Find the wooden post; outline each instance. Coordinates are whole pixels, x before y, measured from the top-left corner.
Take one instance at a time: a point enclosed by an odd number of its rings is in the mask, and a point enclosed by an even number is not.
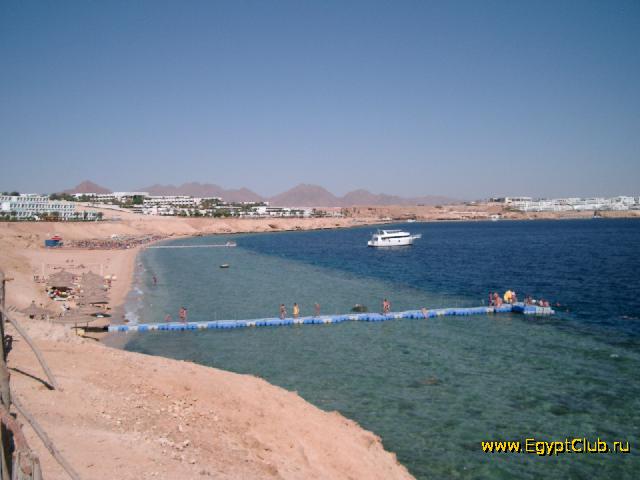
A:
[[[40,464],[37,456],[29,447],[21,427],[14,417],[0,404],[0,420],[13,435],[13,441],[15,449],[15,455],[12,470],[12,480],[33,480],[42,479]]]
[[[13,326],[31,348],[46,374],[49,381],[50,386],[57,390],[61,390],[53,374],[46,363],[42,354],[31,338],[29,336],[26,331],[21,325],[15,318],[15,316],[11,319],[6,313],[3,320],[11,322]]]
[[[24,417],[30,425],[54,458],[73,480],[82,480],[79,475],[67,461],[56,447],[46,433],[31,414],[25,410],[17,396],[14,400],[14,406],[18,413]]]
[[[10,383],[10,377],[8,368],[6,363],[7,353],[5,350],[5,316],[4,312],[5,302],[5,289],[6,283],[4,273],[0,270],[0,368],[0,400],[5,409],[9,411],[11,406]],[[9,431],[4,423],[0,427],[0,452],[1,460],[0,465],[2,476],[2,480],[11,480],[10,466],[12,463],[12,456],[10,436]]]

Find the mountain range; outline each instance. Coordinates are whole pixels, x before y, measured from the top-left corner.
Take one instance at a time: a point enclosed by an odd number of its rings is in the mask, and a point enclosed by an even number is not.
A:
[[[406,197],[384,194],[376,194],[363,189],[354,190],[342,196],[337,196],[320,185],[301,184],[272,197],[264,197],[246,188],[234,189],[227,189],[215,184],[191,182],[177,186],[156,184],[137,190],[147,192],[151,195],[187,195],[197,197],[220,197],[229,202],[254,202],[267,201],[273,206],[306,207],[347,207],[359,205],[381,206],[392,205],[430,205],[452,203],[457,199],[442,196],[428,195],[417,197]],[[66,193],[111,193],[108,189],[89,181],[84,181],[75,187],[64,192]]]
[[[63,193],[71,194],[78,193],[82,194],[91,193],[105,194],[112,193],[112,191],[93,182],[88,180],[86,180],[75,186],[74,188],[66,190]]]

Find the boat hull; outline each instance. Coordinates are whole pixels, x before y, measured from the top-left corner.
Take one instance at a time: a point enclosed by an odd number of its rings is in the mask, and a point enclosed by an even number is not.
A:
[[[386,247],[407,246],[412,245],[415,239],[420,238],[420,236],[412,235],[412,236],[392,238],[385,239],[380,241],[372,240],[368,241],[368,247]]]

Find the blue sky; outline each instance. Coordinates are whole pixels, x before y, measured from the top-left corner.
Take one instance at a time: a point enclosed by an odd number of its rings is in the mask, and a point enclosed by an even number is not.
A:
[[[89,178],[116,190],[140,188],[154,183],[210,182],[229,187],[245,186],[265,195],[275,194],[298,183],[319,183],[339,195],[356,188],[403,195],[442,194],[466,199],[503,194],[524,194],[538,196],[639,194],[640,187],[640,1],[438,1],[436,2],[266,1],[107,1],[52,2],[4,1],[0,5],[0,190],[57,191]]]

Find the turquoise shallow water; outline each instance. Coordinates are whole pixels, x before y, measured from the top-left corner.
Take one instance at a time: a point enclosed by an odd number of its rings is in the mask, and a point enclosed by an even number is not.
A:
[[[383,296],[391,299],[394,309],[481,304],[488,289],[508,286],[564,303],[556,319],[528,318],[515,315],[460,317],[368,323],[173,333],[148,333],[131,338],[128,349],[194,361],[238,372],[255,374],[298,393],[322,409],[339,411],[380,435],[384,444],[419,478],[593,478],[634,478],[640,466],[637,451],[640,423],[638,373],[640,365],[637,331],[637,298],[628,279],[637,279],[637,258],[630,256],[640,223],[572,222],[505,224],[411,225],[411,230],[424,230],[424,242],[406,250],[380,251],[360,247],[371,229],[238,236],[236,249],[147,250],[140,258],[139,294],[130,304],[142,321],[158,321],[186,304],[190,320],[202,320],[277,316],[279,303],[301,303],[303,314],[312,312],[312,303],[320,301],[323,313],[345,313],[356,302],[375,310]],[[555,441],[575,436],[630,441],[631,455],[566,455],[552,457],[518,454],[486,455],[480,450],[480,440],[536,438]],[[596,310],[593,303],[578,301],[593,290],[630,299]],[[484,261],[496,246],[512,260]],[[179,243],[210,243],[212,239],[198,238]],[[522,250],[524,237],[534,246]],[[220,263],[231,263],[229,270],[218,269]],[[153,285],[151,275],[158,277],[158,285]],[[576,242],[583,251],[574,253]],[[556,258],[555,266],[545,259]]]

